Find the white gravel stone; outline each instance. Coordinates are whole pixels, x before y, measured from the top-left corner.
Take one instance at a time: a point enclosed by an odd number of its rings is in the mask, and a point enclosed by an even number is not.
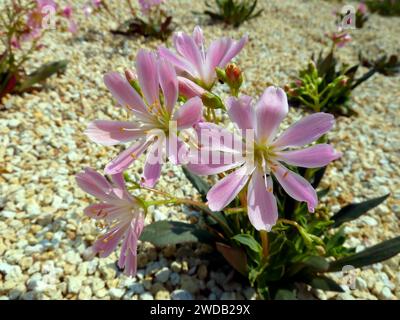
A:
[[[111,288],[109,291],[109,292],[111,299],[116,299],[114,300],[121,299],[125,292],[125,290],[120,288]]]
[[[163,268],[157,272],[156,272],[155,276],[157,281],[163,283],[167,282],[171,273],[171,271],[166,267]]]
[[[140,300],[154,300],[154,298],[152,294],[148,292],[143,292],[145,293],[140,294]]]
[[[171,293],[171,299],[174,300],[193,300],[193,297],[191,293],[185,290],[179,289],[175,290]]]

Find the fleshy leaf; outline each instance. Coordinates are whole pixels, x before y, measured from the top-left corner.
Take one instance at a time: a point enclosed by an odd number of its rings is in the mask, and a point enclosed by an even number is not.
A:
[[[36,84],[45,81],[46,79],[59,72],[65,71],[68,62],[65,60],[61,60],[63,61],[58,61],[43,65],[35,71],[27,76],[25,80],[18,86],[18,92],[22,92],[29,89]]]
[[[211,243],[214,237],[208,232],[202,229],[195,225],[181,222],[173,221],[163,221],[159,221],[146,226],[139,240],[147,241],[157,246],[162,246],[185,243],[192,242]]]
[[[199,192],[202,197],[202,201],[206,201],[206,197],[207,193],[211,187],[208,183],[198,176],[190,172],[186,167],[182,166],[183,173],[184,173],[186,177],[191,183],[195,189]]]
[[[247,260],[246,253],[242,250],[238,248],[234,248],[227,245],[223,243],[217,242],[216,245],[217,250],[221,253],[230,265],[241,274],[245,275],[247,271]]]
[[[388,240],[376,245],[366,249],[365,250],[355,254],[338,260],[330,263],[329,267],[328,272],[334,272],[341,271],[344,266],[349,265],[353,266],[354,268],[358,268],[380,262],[390,258],[396,255],[400,252],[400,236],[395,238]]]
[[[333,216],[334,223],[332,226],[336,228],[345,222],[353,220],[359,217],[366,212],[382,203],[391,194],[388,194],[381,197],[376,198],[372,199],[359,203],[349,205],[343,208]]]
[[[331,279],[325,276],[309,276],[311,277],[304,282],[306,283],[312,287],[312,288],[319,289],[326,291],[343,292],[345,291],[341,288],[341,286]]]
[[[242,244],[248,247],[253,251],[257,253],[261,253],[262,249],[261,245],[250,235],[248,234],[238,234],[233,237],[232,238],[232,239],[237,241]]]

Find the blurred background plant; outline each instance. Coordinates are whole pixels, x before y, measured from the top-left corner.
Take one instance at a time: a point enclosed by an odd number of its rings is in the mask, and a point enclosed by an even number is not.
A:
[[[396,0],[366,0],[365,2],[371,12],[375,12],[385,16],[399,16],[400,14],[400,1]]]
[[[220,21],[238,28],[242,23],[248,20],[258,17],[262,13],[262,9],[256,11],[257,0],[215,0],[215,3],[213,4],[206,2],[206,6],[210,9],[205,10],[204,14],[208,15],[212,20],[216,21]]]
[[[26,1],[14,0],[3,3],[0,8],[0,29],[1,49],[0,60],[0,104],[4,96],[10,93],[20,93],[33,89],[35,85],[44,81],[49,77],[66,69],[67,61],[59,61],[46,64],[34,71],[28,74],[25,69],[28,62],[37,51],[42,49],[43,45],[40,42],[45,33],[58,27],[65,27],[74,34],[77,30],[77,26],[72,13],[72,7],[68,6],[61,8],[53,0],[46,0]]]
[[[387,76],[393,76],[399,73],[400,66],[397,55],[392,55],[388,58],[386,54],[381,57],[370,60],[363,58],[361,52],[359,56],[360,63],[352,66],[340,63],[335,56],[335,49],[342,47],[347,43],[351,41],[351,37],[346,33],[340,32],[331,34],[332,45],[331,49],[325,57],[321,51],[318,57],[312,56],[311,61],[306,68],[300,71],[298,78],[285,87],[287,93],[292,104],[299,105],[309,108],[316,112],[324,111],[340,115],[350,115],[354,114],[349,102],[352,92],[354,89],[377,73]],[[359,69],[360,65],[369,69],[366,73],[357,78],[356,74]]]
[[[366,3],[360,2],[354,14],[354,16],[352,16],[352,12],[348,11],[344,15],[343,13],[338,11],[334,12],[334,13],[337,18],[337,25],[342,27],[345,26],[349,26],[347,27],[353,26],[359,29],[359,28],[363,28],[364,25],[368,20],[367,6],[364,4]],[[354,21],[351,21],[353,17]]]
[[[172,21],[172,16],[168,15],[166,11],[161,7],[165,0],[138,0],[142,17],[138,16],[130,0],[125,0],[131,12],[132,18],[124,22],[116,29],[111,33],[129,36],[141,35],[145,37],[151,37],[166,40],[176,27]]]

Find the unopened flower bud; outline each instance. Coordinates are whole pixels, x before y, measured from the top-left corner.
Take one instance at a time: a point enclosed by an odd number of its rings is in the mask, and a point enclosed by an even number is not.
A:
[[[206,90],[197,84],[190,80],[186,78],[179,76],[178,77],[177,76],[178,80],[179,91],[181,95],[188,99],[196,96],[200,97],[207,92]]]
[[[346,86],[348,84],[349,78],[347,77],[345,77],[340,80],[340,84],[343,86]]]
[[[125,72],[125,76],[128,81],[128,82],[132,83],[130,82],[135,81],[137,80],[136,74],[131,70],[130,69],[126,69]]]
[[[213,93],[206,91],[201,97],[204,106],[209,107],[215,109],[224,108],[224,106],[221,99]]]
[[[130,69],[126,69],[125,72],[125,77],[126,79],[135,90],[137,92],[141,95],[142,95],[142,92],[138,81],[137,78],[136,74],[131,70]]]
[[[226,71],[220,68],[216,67],[215,69],[218,79],[219,80],[223,83],[227,82],[227,77],[225,72]]]

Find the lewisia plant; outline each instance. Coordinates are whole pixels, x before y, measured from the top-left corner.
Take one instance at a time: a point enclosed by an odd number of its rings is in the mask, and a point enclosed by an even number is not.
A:
[[[65,25],[67,22],[69,32],[74,33],[77,31],[77,25],[73,16],[73,9],[71,6],[61,7],[55,1],[51,0],[19,1],[7,1],[0,4],[0,40],[5,46],[4,50],[0,55],[0,104],[3,97],[9,93],[21,93],[30,89],[37,83],[43,81],[52,75],[65,69],[66,65],[66,61],[59,61],[44,65],[30,74],[26,74],[24,67],[34,53],[44,47],[40,41],[47,32],[56,29],[57,25]]]
[[[137,240],[148,241],[158,246],[173,245],[189,242],[203,242],[212,245],[234,269],[245,276],[262,298],[294,297],[295,283],[303,283],[326,289],[340,291],[340,286],[323,277],[320,272],[339,271],[342,266],[353,263],[358,266],[376,262],[396,254],[398,250],[389,250],[386,255],[367,254],[368,259],[360,261],[354,250],[343,246],[345,240],[341,230],[333,230],[344,222],[355,218],[385,200],[388,195],[359,204],[351,204],[331,217],[326,206],[318,204],[318,196],[327,194],[328,190],[317,190],[327,165],[341,156],[327,141],[326,133],[333,128],[335,121],[332,115],[320,112],[303,117],[281,133],[278,129],[290,110],[286,94],[280,87],[268,87],[256,101],[240,92],[243,77],[241,69],[231,61],[242,49],[246,41],[246,36],[237,42],[227,38],[214,40],[206,52],[202,30],[197,26],[192,36],[179,33],[174,37],[177,54],[165,48],[159,48],[158,53],[141,50],[137,53],[136,70],[126,70],[125,75],[110,71],[104,77],[105,85],[119,104],[129,115],[129,120],[95,120],[89,123],[86,134],[94,142],[107,146],[128,143],[126,149],[105,166],[103,175],[89,168],[76,176],[79,187],[100,201],[85,208],[85,215],[106,222],[104,232],[92,246],[93,253],[105,257],[122,241],[122,246],[118,266],[131,276],[136,274]],[[162,164],[167,161],[182,168],[183,173],[199,194],[180,199],[166,190],[158,189],[158,182],[161,178]],[[150,206],[183,205],[198,211],[197,222],[157,221],[144,226],[144,220]],[[145,160],[142,177],[139,181],[130,174],[132,162]],[[213,89],[217,83],[216,78],[230,87],[231,96],[221,97]],[[397,247],[398,239],[391,239],[386,246]]]

